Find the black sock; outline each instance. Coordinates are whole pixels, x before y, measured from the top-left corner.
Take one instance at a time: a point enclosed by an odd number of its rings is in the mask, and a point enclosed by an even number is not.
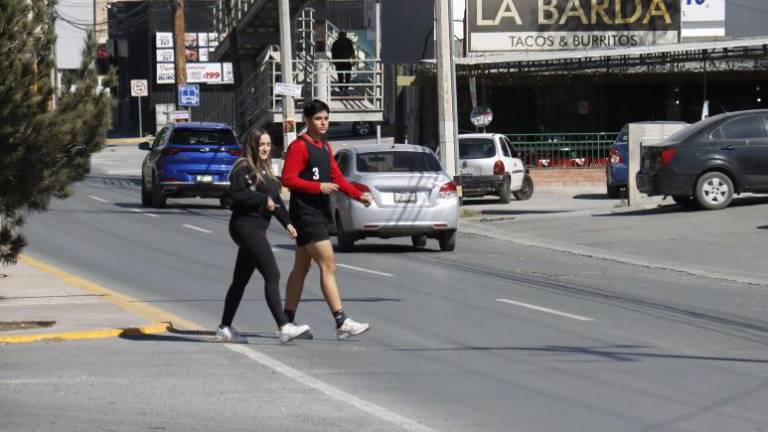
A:
[[[292,310],[284,309],[284,313],[288,321],[288,322],[292,323],[295,322],[295,317],[296,311]]]
[[[333,312],[333,316],[336,322],[336,327],[339,328],[341,327],[343,323],[347,318],[347,317],[345,313],[342,309],[335,312]]]

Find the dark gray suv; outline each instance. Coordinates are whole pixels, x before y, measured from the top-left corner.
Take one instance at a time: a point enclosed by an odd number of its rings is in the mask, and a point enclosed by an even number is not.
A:
[[[649,195],[671,195],[677,203],[688,208],[721,209],[729,206],[735,194],[747,192],[756,193],[768,193],[768,110],[754,110],[721,114],[699,122],[677,132],[658,145],[642,147],[640,170],[636,177],[639,190]]]

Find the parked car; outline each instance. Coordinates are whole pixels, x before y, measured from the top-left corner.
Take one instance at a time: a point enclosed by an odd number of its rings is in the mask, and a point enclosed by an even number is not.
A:
[[[607,195],[611,198],[619,198],[622,189],[627,188],[628,176],[628,162],[629,158],[628,149],[628,137],[629,123],[621,129],[609,151],[609,158],[606,167],[606,185]],[[683,124],[687,125],[689,123],[677,121],[649,121],[647,122],[636,122],[642,124]]]
[[[721,114],[696,123],[674,134],[657,145],[643,145],[640,170],[636,177],[639,191],[650,195],[669,195],[680,205],[691,208],[720,209],[727,207],[735,195],[745,192],[768,193],[768,110],[754,110]]]
[[[222,207],[228,207],[228,198],[226,194],[229,186],[228,176],[232,166],[241,154],[241,148],[231,128],[227,125],[215,123],[190,123],[169,124],[159,132],[152,143],[146,142],[139,144],[139,148],[149,152],[142,163],[142,182],[141,197],[142,205],[164,209],[168,197],[208,197],[219,198]]]
[[[332,194],[331,206],[335,221],[335,233],[339,250],[351,250],[356,240],[372,237],[383,238],[410,236],[415,247],[425,247],[428,238],[437,239],[441,250],[451,251],[455,250],[459,215],[459,202],[456,185],[444,171],[432,150],[422,146],[401,144],[391,145],[369,145],[345,147],[334,154],[340,169],[356,189],[372,194],[373,202],[368,208],[342,194]]]
[[[499,196],[501,203],[510,203],[512,194],[519,200],[527,200],[532,196],[534,188],[533,182],[517,152],[506,137],[500,134],[484,133],[486,134],[465,134],[459,135],[459,159],[462,188],[464,197],[482,196],[491,194]]]

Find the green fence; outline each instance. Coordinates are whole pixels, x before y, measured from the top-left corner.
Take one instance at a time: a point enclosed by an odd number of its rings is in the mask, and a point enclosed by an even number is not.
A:
[[[506,135],[528,167],[535,168],[591,168],[605,166],[608,161],[610,148],[617,136],[618,132],[598,132],[596,133],[558,133],[536,134],[512,134]]]

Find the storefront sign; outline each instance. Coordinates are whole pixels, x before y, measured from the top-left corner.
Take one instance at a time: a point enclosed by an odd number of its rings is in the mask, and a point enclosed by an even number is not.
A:
[[[474,52],[560,50],[628,47],[679,42],[681,0],[467,0],[467,33],[469,40],[469,49]]]
[[[682,22],[681,35],[683,39],[690,38],[699,38],[722,37],[726,36],[725,21],[726,8],[725,7],[726,0],[681,0],[682,4],[681,18]]]
[[[230,84],[234,83],[234,77],[232,71],[232,63],[187,63],[187,83],[194,83],[217,84]],[[157,84],[175,84],[175,72],[173,63],[157,63]]]

